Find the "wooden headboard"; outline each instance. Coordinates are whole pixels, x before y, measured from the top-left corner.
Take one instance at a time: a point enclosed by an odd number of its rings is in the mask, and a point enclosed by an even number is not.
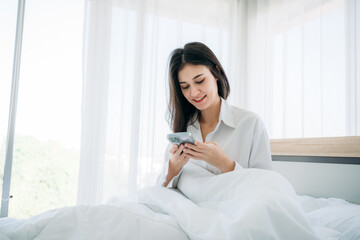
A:
[[[276,155],[299,156],[306,156],[341,157],[351,157],[360,158],[360,136],[351,136],[347,137],[338,137],[316,138],[309,138],[287,139],[274,139],[270,140],[271,148],[272,155]]]
[[[360,204],[360,136],[351,136],[349,137],[308,138],[292,139],[274,139],[270,140],[273,163],[274,170],[278,172],[288,179],[299,195],[307,195],[315,197],[322,197],[331,198],[329,197],[341,198],[353,203]]]

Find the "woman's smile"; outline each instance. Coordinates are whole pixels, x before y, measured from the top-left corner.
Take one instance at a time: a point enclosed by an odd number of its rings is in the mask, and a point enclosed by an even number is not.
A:
[[[206,97],[206,96],[205,94],[204,96],[196,99],[192,99],[197,103],[199,103],[203,102],[203,101]]]

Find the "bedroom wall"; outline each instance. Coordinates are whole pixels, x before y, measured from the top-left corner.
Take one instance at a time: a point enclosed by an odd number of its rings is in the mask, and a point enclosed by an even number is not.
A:
[[[298,195],[308,195],[314,197],[323,197],[330,198],[328,197],[341,198],[353,203],[360,204],[360,189],[359,185],[360,181],[360,165],[346,164],[313,163],[305,162],[279,162],[273,161],[273,169],[285,177],[293,185]]]

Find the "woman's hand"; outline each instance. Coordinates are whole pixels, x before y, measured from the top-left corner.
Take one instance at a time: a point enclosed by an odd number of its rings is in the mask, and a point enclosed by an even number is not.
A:
[[[183,151],[185,148],[183,144],[182,144],[179,146],[176,144],[175,143],[169,151],[172,156],[170,160],[170,163],[169,168],[170,168],[174,169],[178,174],[182,168],[189,160],[189,158]]]
[[[164,186],[166,187],[174,177],[178,175],[184,165],[188,162],[189,158],[183,151],[185,147],[184,146],[183,144],[179,146],[175,144],[174,144],[170,150],[169,151],[172,156],[169,161],[169,164],[168,173],[166,177],[166,182],[165,180]]]
[[[224,152],[220,146],[215,142],[208,142],[204,143],[197,141],[196,140],[195,144],[196,145],[187,143],[185,144],[185,148],[183,151],[188,158],[192,158],[198,160],[203,160],[214,166],[218,168],[224,173],[224,172],[228,172],[234,170],[235,166],[235,162],[230,159]]]

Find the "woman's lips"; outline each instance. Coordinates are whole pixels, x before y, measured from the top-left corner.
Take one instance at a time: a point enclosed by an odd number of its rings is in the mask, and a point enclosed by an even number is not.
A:
[[[196,103],[200,103],[201,102],[205,99],[206,95],[205,95],[200,99],[199,100],[193,99]]]

